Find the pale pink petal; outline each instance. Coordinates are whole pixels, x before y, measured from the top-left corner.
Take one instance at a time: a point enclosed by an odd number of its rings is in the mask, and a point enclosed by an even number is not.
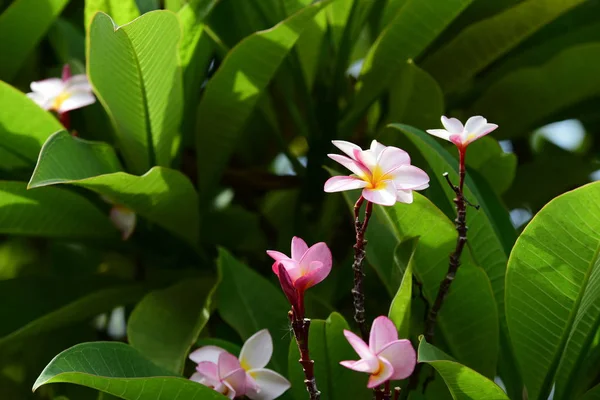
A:
[[[273,344],[271,336],[266,328],[257,332],[246,340],[241,350],[239,358],[240,363],[245,370],[263,368],[268,364],[273,352]]]
[[[36,104],[45,110],[51,110],[54,99],[50,97],[48,97],[41,93],[33,92],[29,92],[31,93],[27,93],[27,97],[34,101]]]
[[[85,74],[79,74],[73,76],[66,80],[65,85],[66,91],[83,91],[92,92],[92,88]]]
[[[359,153],[357,153],[357,161],[365,167],[368,171],[372,172],[377,166],[377,158],[375,154],[375,153],[370,150],[366,150]]]
[[[236,394],[236,396],[241,396],[245,395],[246,391],[246,370],[240,368],[231,372],[227,375],[222,377],[222,381],[232,389]]]
[[[298,237],[294,236],[292,239],[291,246],[291,258],[295,261],[299,261],[306,252],[308,250],[308,246],[304,240]]]
[[[219,386],[215,387],[215,391],[219,392],[219,393],[223,394],[230,399],[234,399],[237,395],[237,394],[235,390],[230,384],[226,382],[222,382]]]
[[[273,263],[272,268],[273,272],[278,276],[279,276],[278,264],[280,263],[284,266],[287,271],[291,271],[297,269],[298,269],[298,263],[295,261],[288,258],[284,259],[281,259]]]
[[[291,383],[283,376],[269,369],[257,369],[249,371],[249,372],[253,377],[257,384],[259,390],[249,390],[246,394],[251,400],[273,400],[279,397],[291,387]]]
[[[247,394],[256,392],[259,388],[258,385],[254,379],[250,374],[249,371],[246,371],[246,390]]]
[[[195,374],[194,372],[190,378],[190,380],[203,384],[204,384],[204,378],[201,374],[196,372]]]
[[[349,176],[335,176],[326,180],[324,187],[324,191],[330,193],[349,190],[352,190],[366,187],[368,184],[367,182],[361,179],[355,177]]]
[[[413,195],[412,190],[399,190],[396,192],[396,196],[397,202],[399,202],[407,204],[412,204],[413,200]]]
[[[216,365],[218,361],[219,357],[221,353],[226,352],[225,350],[216,346],[204,346],[197,349],[191,353],[188,358],[196,363],[207,362],[211,362]]]
[[[126,207],[119,205],[114,205],[110,211],[110,218],[114,226],[121,231],[123,241],[126,240],[130,237],[134,230],[136,225],[136,214],[131,210]]]
[[[332,263],[332,255],[330,250],[327,245],[323,242],[319,242],[310,247],[303,255],[299,262],[301,268],[305,271],[309,271],[311,263],[315,261],[321,262],[325,268],[331,269]]]
[[[384,175],[394,170],[403,165],[409,165],[411,160],[407,152],[401,149],[394,147],[389,146],[383,151],[381,153],[378,160],[378,164]]]
[[[238,358],[231,354],[227,352],[222,352],[219,356],[217,364],[218,368],[218,374],[221,379],[242,368],[239,361]]]
[[[465,130],[468,134],[477,133],[481,129],[487,124],[487,120],[484,117],[480,116],[473,116],[468,119],[465,125]]]
[[[304,269],[299,266],[298,263],[294,262],[294,266],[292,267],[288,266],[285,262],[281,263],[283,264],[292,282],[295,282],[304,275]]]
[[[420,186],[414,188],[411,190],[423,190],[428,188],[429,187],[429,183],[425,183],[427,184],[424,184]]]
[[[372,353],[369,347],[362,339],[352,332],[344,329],[344,335],[350,344],[357,353],[361,359],[366,360],[372,360],[376,358],[375,354]]]
[[[286,255],[280,252],[271,250],[267,250],[266,252],[270,257],[276,261],[287,260],[289,260],[289,257]]]
[[[441,138],[445,140],[450,141],[450,137],[451,133],[444,129],[430,129],[426,131],[426,132],[434,136]]]
[[[403,165],[389,173],[392,177],[395,187],[399,190],[412,189],[416,188],[421,187],[428,184],[430,180],[428,174],[419,168],[411,165]]]
[[[94,95],[88,92],[78,91],[72,93],[68,98],[61,102],[59,107],[57,111],[61,113],[67,112],[76,109],[84,107],[91,104],[95,103],[96,100]]]
[[[371,389],[376,387],[384,383],[391,378],[394,373],[393,367],[391,363],[385,359],[379,358],[379,370],[377,374],[371,375],[368,382],[367,387]]]
[[[375,319],[371,328],[369,340],[369,347],[371,351],[377,355],[380,351],[390,343],[398,340],[398,334],[394,323],[388,318],[384,316],[380,316]]]
[[[46,97],[53,98],[59,95],[64,91],[65,85],[61,78],[50,78],[44,80],[33,82],[30,85],[31,90],[42,94]]]
[[[356,154],[361,152],[362,150],[360,147],[350,142],[338,140],[334,140],[333,142],[332,140],[333,145],[335,146],[350,157],[351,159],[356,160]]]
[[[468,143],[470,143],[486,135],[494,130],[499,126],[495,124],[486,124],[480,128],[479,131],[470,134],[468,139]]]
[[[360,164],[360,163],[342,155],[334,154],[328,154],[328,157],[344,166],[357,176],[362,178],[366,178],[370,173],[366,167]]]
[[[386,149],[386,146],[383,145],[375,140],[373,140],[371,144],[370,149],[375,155],[376,158],[380,158],[379,157],[382,151]]]
[[[446,130],[451,134],[457,134],[461,133],[464,129],[463,125],[458,119],[454,118],[448,118],[442,115],[441,120],[441,121]]]
[[[325,265],[321,262],[315,261],[310,264],[309,271],[295,281],[294,286],[299,290],[304,290],[317,284],[324,280],[329,274],[331,270],[331,264]]]
[[[367,200],[373,203],[388,206],[394,205],[396,202],[396,189],[392,180],[387,180],[379,183],[378,188],[376,189],[363,189],[362,196]]]
[[[402,339],[389,344],[379,352],[378,356],[386,359],[392,364],[394,372],[391,379],[396,380],[404,379],[411,375],[416,365],[416,353],[410,341],[405,339]]]
[[[209,380],[214,382],[219,380],[217,366],[215,363],[206,361],[198,363],[196,367],[196,373]]]
[[[449,140],[456,145],[456,146],[461,147],[466,144],[466,143],[462,135],[463,134],[455,134],[451,135]]]

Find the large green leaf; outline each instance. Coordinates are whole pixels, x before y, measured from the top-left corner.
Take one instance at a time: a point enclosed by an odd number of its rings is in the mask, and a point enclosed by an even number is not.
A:
[[[130,344],[155,363],[176,373],[182,373],[189,350],[208,321],[212,310],[212,295],[216,287],[212,279],[194,279],[182,282],[168,288],[149,293],[134,309],[128,321],[127,328],[128,339]]]
[[[358,92],[349,112],[340,125],[340,132],[344,134],[350,131],[365,111],[390,84],[392,80],[409,59],[416,58],[436,39],[446,26],[470,4],[473,0],[409,0],[403,6],[399,8],[395,16],[381,33],[372,47],[364,62],[360,77]]]
[[[488,136],[478,139],[469,146],[469,155],[466,159],[467,168],[475,170],[484,177],[496,193],[500,195],[506,191],[511,185],[515,177],[517,165],[517,156],[513,153],[507,153],[500,147],[499,142]]]
[[[255,33],[245,39],[229,52],[223,63],[209,82],[198,110],[198,123],[197,140],[199,188],[202,196],[207,196],[213,185],[217,183],[240,136],[243,128],[266,88],[273,78],[281,64],[306,28],[315,23],[313,18],[329,0],[305,8],[271,29]]]
[[[0,53],[3,61],[0,65],[0,80],[11,81],[23,65],[27,58],[41,40],[54,21],[58,17],[69,0],[15,0],[0,16]]]
[[[456,362],[450,357],[440,350],[428,343],[423,339],[421,339],[418,351],[418,362],[426,363],[432,365],[443,378],[452,395],[455,400],[509,400],[505,392],[492,381],[469,368]]]
[[[600,61],[600,43],[589,43],[572,47],[560,53],[546,63],[538,67],[523,68],[512,72],[493,84],[473,105],[468,112],[484,114],[488,119],[501,126],[499,133],[502,137],[513,137],[528,132],[556,112],[590,98],[600,93],[600,79],[594,66]],[[521,110],[527,109],[526,114]]]
[[[600,208],[597,201],[600,191],[600,183],[593,183],[559,196],[544,207],[527,226],[517,241],[510,257],[506,281],[506,314],[511,336],[531,399],[546,399],[555,379],[560,398],[569,398],[571,392],[564,392],[570,389],[588,352],[596,331],[600,323],[600,261],[598,255],[600,248]]]
[[[0,115],[0,149],[2,156],[0,160],[0,167],[8,169],[15,167],[30,167],[34,164],[41,147],[48,137],[53,133],[63,128],[56,118],[41,108],[21,92],[4,82],[0,81],[0,106],[3,111]]]
[[[393,321],[397,329],[400,338],[408,338],[410,331],[411,309],[413,278],[413,259],[414,249],[407,267],[403,275],[402,281],[395,296],[394,297],[391,304],[388,317]]]
[[[157,366],[142,356],[137,350],[123,343],[109,342],[93,342],[79,344],[62,352],[53,359],[39,376],[33,387],[34,391],[43,385],[50,383],[66,382],[90,387],[126,400],[147,400],[174,399],[179,398],[184,399],[223,400],[227,398],[212,389],[193,381],[177,376],[169,371]]]
[[[475,75],[536,31],[576,6],[582,3],[586,0],[528,0],[520,3],[490,18],[478,22],[470,26],[463,31],[448,44],[429,57],[424,64],[424,68],[434,76],[445,92],[457,89]]]
[[[600,400],[600,384],[595,386],[587,392],[586,392],[584,396],[583,396],[578,400]]]
[[[84,187],[108,198],[117,203],[125,206],[176,235],[185,239],[193,246],[197,245],[199,234],[198,197],[190,181],[178,171],[155,166],[142,176],[136,176],[121,172],[119,163],[112,147],[104,143],[88,141],[74,137],[63,131],[51,136],[42,148],[36,167],[29,183],[29,188],[36,188],[56,184],[69,184]]]
[[[281,290],[259,274],[237,260],[226,250],[220,248],[219,253],[218,265],[221,276],[221,283],[218,289],[218,311],[222,318],[238,332],[243,339],[247,339],[259,330],[268,328],[274,340],[274,356],[271,362],[277,371],[284,373],[287,365],[288,340],[282,340],[288,325],[288,313],[290,307]]]
[[[367,399],[371,394],[366,385],[367,375],[362,376],[340,365],[340,361],[358,359],[357,355],[349,344],[343,334],[343,330],[350,330],[348,324],[340,314],[332,313],[327,320],[312,320],[310,326],[309,337],[310,357],[315,361],[314,370],[318,388],[322,393],[322,397],[330,400]],[[301,366],[298,362],[300,356],[296,342],[293,338],[290,344],[288,374],[292,384],[291,393],[295,400],[305,400],[308,396],[304,383],[304,376]]]
[[[132,303],[136,301],[144,295],[144,288],[140,285],[122,283],[96,277],[92,280],[86,280],[39,278],[20,278],[0,281],[0,303],[15,305],[0,308],[0,353],[12,352],[21,346],[24,340],[43,334],[55,329],[82,321],[89,320],[101,313],[109,311],[115,307]]]
[[[136,0],[85,0],[84,17],[84,22],[86,30],[90,28],[94,15],[98,12],[102,12],[108,14],[118,26],[123,25],[132,21],[136,18],[140,16],[140,12],[135,1]]]
[[[177,53],[177,48],[181,33],[181,29],[176,15],[167,11],[156,11],[148,13],[128,24],[117,27],[108,15],[99,12],[94,16],[88,35],[88,74],[95,91],[108,113],[115,127],[122,151],[128,167],[135,173],[144,173],[153,165],[168,166],[178,146],[180,125],[183,105],[182,80]]]
[[[117,238],[117,231],[110,222],[107,215],[102,214],[94,204],[82,196],[62,188],[45,188],[34,191],[28,191],[25,182],[0,181],[0,233],[9,234],[52,237],[93,238]]]

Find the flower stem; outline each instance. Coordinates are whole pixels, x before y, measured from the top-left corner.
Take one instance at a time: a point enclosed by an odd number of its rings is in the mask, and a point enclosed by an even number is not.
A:
[[[361,196],[355,204],[354,209],[356,240],[354,247],[354,259],[352,267],[354,272],[354,286],[351,292],[354,299],[354,319],[358,326],[363,340],[368,343],[368,329],[365,318],[365,298],[363,286],[364,273],[363,268],[363,264],[366,254],[365,248],[367,243],[365,239],[365,234],[372,212],[373,204],[368,201],[366,203],[364,221],[360,222],[360,210],[365,199]]]
[[[305,377],[304,381],[310,400],[320,400],[320,392],[317,388],[316,380],[314,374],[314,361],[310,358],[309,351],[309,335],[310,319],[304,318],[298,318],[292,309],[288,314],[300,354],[300,358],[299,362],[302,366]]]

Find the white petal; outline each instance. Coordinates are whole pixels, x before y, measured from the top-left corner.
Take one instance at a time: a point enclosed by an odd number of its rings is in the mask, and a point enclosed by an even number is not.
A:
[[[57,111],[61,113],[84,107],[88,105],[93,104],[96,100],[93,94],[83,91],[78,91],[72,93],[68,98],[61,102],[59,107]]]
[[[257,369],[248,372],[254,379],[258,386],[258,391],[249,390],[247,394],[248,397],[253,400],[273,400],[280,396],[291,387],[291,383],[281,375],[269,369]]]
[[[53,99],[53,98],[46,97],[44,94],[35,92],[29,92],[31,93],[27,93],[27,97],[34,101],[37,105],[46,110],[48,110],[52,107]]]
[[[402,203],[411,204],[413,201],[413,197],[412,190],[398,190],[396,193],[396,197],[397,201]]]
[[[84,91],[91,92],[92,88],[86,75],[84,74],[80,74],[70,77],[65,83],[65,90],[70,92],[75,91]]]
[[[365,150],[357,154],[357,161],[365,167],[370,171],[372,172],[377,166],[377,158],[374,152],[370,150]]]
[[[407,152],[399,148],[390,146],[383,150],[379,156],[377,163],[381,169],[381,171],[385,174],[403,165],[410,164],[410,157]]]
[[[461,133],[464,129],[463,125],[462,124],[458,119],[454,118],[450,118],[450,119],[444,116],[441,116],[441,121],[443,125],[450,134],[456,134]]]
[[[136,214],[131,210],[123,206],[119,205],[114,205],[110,212],[110,218],[114,225],[121,231],[123,240],[126,240],[130,237],[134,230],[136,225]]]
[[[266,328],[259,331],[249,338],[244,344],[241,350],[239,359],[242,366],[245,370],[263,368],[268,364],[273,352],[273,344],[271,336]]]
[[[428,175],[424,171],[417,167],[410,165],[403,165],[396,169],[389,174],[394,178],[392,178],[395,186],[398,190],[403,189],[414,189],[428,184],[430,180]]]
[[[324,191],[329,193],[356,189],[363,188],[367,186],[367,182],[358,178],[345,176],[336,176],[327,180],[324,187]]]
[[[386,149],[386,146],[383,145],[375,140],[373,140],[371,144],[370,149],[375,155],[378,158],[382,151]]]
[[[392,181],[388,180],[389,181],[384,181],[379,184],[377,189],[363,189],[362,193],[364,198],[370,202],[386,206],[390,206],[396,204],[396,193],[397,191]]]
[[[43,80],[30,83],[31,90],[42,94],[47,97],[53,98],[57,96],[63,92],[65,87],[65,83],[59,78],[51,78]]]
[[[199,348],[190,354],[188,358],[196,363],[205,362],[211,362],[217,364],[219,357],[221,353],[226,352],[225,350],[216,346],[204,346]]]
[[[342,155],[334,154],[327,154],[331,159],[341,164],[347,168],[352,172],[358,176],[362,178],[368,176],[369,173],[366,167],[362,167],[359,162],[351,159]]]
[[[489,124],[487,123],[481,127],[478,131],[469,135],[467,143],[470,143],[486,135],[494,130],[499,126],[495,124]]]
[[[350,142],[338,140],[335,140],[331,142],[339,149],[350,157],[351,159],[356,160],[356,153],[363,151],[360,147]]]
[[[450,138],[451,133],[444,129],[430,129],[426,131],[426,132],[434,136],[441,138],[445,140],[450,141],[449,136]]]
[[[465,125],[465,130],[467,134],[475,134],[487,124],[487,120],[484,117],[480,116],[473,116],[468,119]]]

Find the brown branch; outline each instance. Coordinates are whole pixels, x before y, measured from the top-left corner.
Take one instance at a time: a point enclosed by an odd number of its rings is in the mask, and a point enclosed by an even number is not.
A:
[[[363,286],[364,273],[363,264],[366,254],[365,248],[367,243],[365,239],[365,234],[372,212],[373,204],[368,201],[366,202],[364,222],[360,222],[360,210],[365,200],[361,195],[354,207],[356,242],[354,246],[354,259],[352,267],[354,272],[354,286],[351,292],[353,296],[354,312],[354,319],[358,326],[363,340],[367,343],[369,335],[365,317],[365,298]]]
[[[299,362],[302,366],[305,377],[304,381],[310,400],[320,400],[320,392],[317,388],[316,380],[314,374],[314,361],[310,358],[309,349],[309,335],[310,319],[304,318],[296,318],[293,308],[288,314],[299,350],[300,354],[300,358]]]

